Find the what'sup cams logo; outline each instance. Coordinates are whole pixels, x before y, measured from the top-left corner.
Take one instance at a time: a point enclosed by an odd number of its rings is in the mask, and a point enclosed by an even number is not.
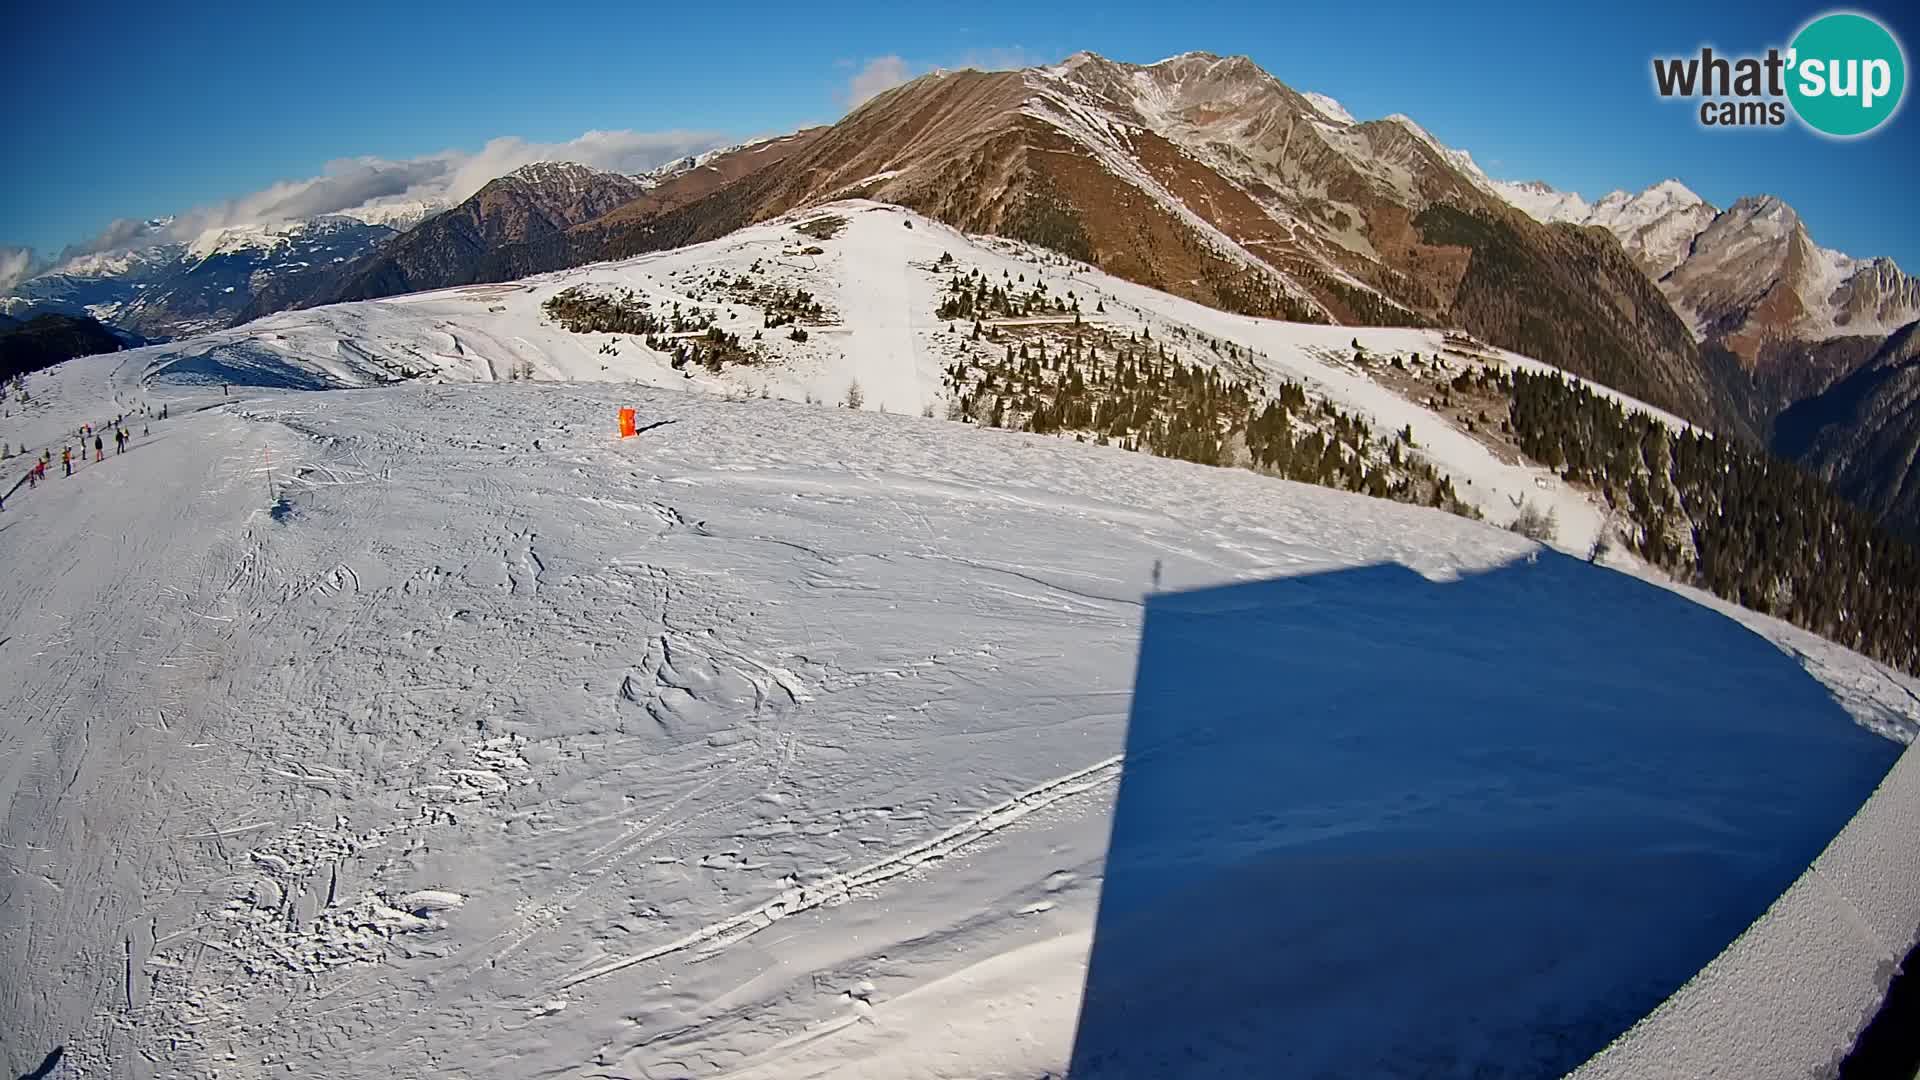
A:
[[[1800,29],[1786,49],[1769,48],[1764,56],[1726,57],[1704,47],[1697,56],[1653,58],[1654,85],[1660,97],[1699,99],[1698,122],[1707,127],[1777,127],[1786,124],[1789,111],[1811,130],[1835,138],[1863,136],[1883,126],[1899,109],[1905,90],[1906,60],[1900,43],[1886,26],[1868,15],[1837,11],[1817,17]]]

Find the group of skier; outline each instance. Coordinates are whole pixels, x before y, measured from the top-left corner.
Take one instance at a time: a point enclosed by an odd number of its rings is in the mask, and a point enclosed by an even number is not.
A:
[[[71,433],[79,444],[77,461],[85,463],[90,440],[95,463],[105,462],[105,429],[91,424],[82,424]],[[46,448],[33,462],[23,480],[31,490],[45,480],[47,471],[53,460],[51,448]],[[133,438],[128,415],[116,416],[111,426],[116,456],[126,452]],[[62,448],[60,462],[66,477],[72,477],[76,461],[74,446],[70,443]],[[143,417],[165,419],[168,411],[164,405],[156,412],[143,405],[139,411]],[[0,491],[0,510],[5,510],[5,497],[20,486],[17,482],[12,489]],[[142,420],[142,435],[150,434],[150,420]]]

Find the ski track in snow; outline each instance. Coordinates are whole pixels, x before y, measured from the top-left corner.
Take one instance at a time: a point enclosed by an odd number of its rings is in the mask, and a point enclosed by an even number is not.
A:
[[[150,365],[206,352],[200,344],[86,359],[28,379],[36,402],[7,421],[8,442],[60,446],[59,433],[150,401],[172,411],[129,451],[7,502],[0,554],[12,568],[0,597],[0,966],[6,1066],[22,1073],[63,1043],[71,1076],[451,1075],[782,1075],[769,1060],[834,1075],[837,1047],[886,1042],[888,1017],[949,1017],[955,1050],[987,1040],[1052,1069],[1076,1002],[1063,956],[1090,926],[1148,581],[1159,563],[1169,590],[1392,561],[1439,580],[1526,557],[1533,545],[1498,529],[1425,510],[1103,448],[935,421],[680,393],[741,387],[634,367],[665,385],[403,386],[347,394],[281,391],[318,340],[360,343],[328,354],[325,385],[371,380],[415,321],[442,336],[430,348],[479,367],[531,360],[545,377],[593,377],[594,353],[523,317],[584,268],[546,284],[485,287],[265,321],[221,362],[268,385],[142,384]],[[877,211],[853,214],[846,250],[899,250],[899,262],[841,263],[849,354],[801,350],[785,377],[831,401],[857,376],[873,408],[912,412],[939,378],[913,314],[928,303],[908,267],[960,242],[933,226]],[[1757,631],[1816,673],[1863,726],[1908,741],[1920,716],[1916,684],[1785,625],[1688,593]],[[1372,400],[1305,351],[1353,333],[1273,326],[1270,356],[1356,400]],[[991,1036],[951,1015],[981,986],[1035,1009]],[[1135,302],[1225,329],[1242,321],[1096,279],[1110,307]],[[630,260],[623,274],[666,274],[675,259],[740,260],[749,235],[701,252]],[[667,425],[622,443],[610,434],[620,404]],[[442,317],[505,304],[522,323]]]
[[[716,948],[744,939],[779,920],[850,896],[937,860],[951,856],[1040,809],[1105,784],[1117,776],[1121,757],[1117,755],[1030,789],[934,837],[856,871],[790,889],[761,906],[697,930],[683,938],[642,953],[606,963],[563,980],[558,988],[567,989],[654,959],[701,946]]]

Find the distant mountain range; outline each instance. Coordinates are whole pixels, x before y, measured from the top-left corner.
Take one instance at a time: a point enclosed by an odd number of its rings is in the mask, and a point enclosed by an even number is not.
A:
[[[1820,475],[1844,495],[1910,535],[1920,534],[1920,372],[1913,339],[1920,310],[1920,280],[1905,274],[1889,259],[1860,260],[1816,245],[1792,207],[1772,196],[1744,197],[1722,211],[1672,179],[1634,195],[1616,191],[1593,205],[1540,184],[1506,185],[1511,201],[1540,219],[1606,227],[1659,286],[1701,341],[1704,368],[1743,413],[1732,427]]]
[[[47,313],[91,316],[109,324],[155,340],[185,336],[230,325],[262,291],[301,296],[339,267],[355,261],[400,234],[396,228],[343,216],[330,216],[269,226],[247,226],[209,230],[188,243],[171,238],[170,218],[147,222],[143,230],[153,241],[114,253],[76,257],[18,284],[0,302],[0,311],[20,319]]]
[[[326,219],[68,266],[22,283],[1,310],[83,309],[148,336],[178,335],[287,308],[493,281],[698,242],[812,203],[857,195],[901,204],[963,229],[1040,243],[1124,277],[1225,310],[1307,321],[1454,326],[1610,385],[1706,427],[1793,456],[1894,526],[1920,533],[1912,492],[1919,490],[1905,329],[1920,317],[1920,286],[1887,260],[1859,260],[1816,246],[1790,206],[1764,195],[1716,209],[1676,180],[1590,202],[1542,184],[1498,181],[1404,115],[1361,122],[1328,96],[1294,91],[1245,58],[1190,53],[1142,66],[1081,52],[1060,64],[1017,71],[933,73],[876,96],[835,124],[681,160],[639,177],[555,162],[523,167],[413,228]]]
[[[321,289],[290,298],[290,303],[258,303],[254,315],[309,303],[367,298],[470,283],[489,252],[516,244],[536,242],[564,233],[568,228],[599,217],[642,196],[653,184],[648,180],[573,163],[538,162],[487,183],[479,192],[321,284]]]

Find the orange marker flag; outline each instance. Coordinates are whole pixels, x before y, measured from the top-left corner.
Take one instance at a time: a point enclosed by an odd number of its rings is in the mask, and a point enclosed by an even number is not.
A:
[[[618,411],[620,438],[633,437],[636,433],[636,414],[634,409],[630,407],[623,407]]]

